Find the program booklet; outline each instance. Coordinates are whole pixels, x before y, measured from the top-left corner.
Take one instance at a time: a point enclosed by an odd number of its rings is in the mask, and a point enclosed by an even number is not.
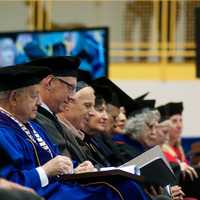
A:
[[[140,171],[140,174],[145,177],[145,182],[152,184],[159,185],[164,187],[175,182],[176,178],[170,165],[163,154],[161,149],[159,146],[155,146],[133,159],[129,161],[121,166],[119,167],[125,167],[134,165],[138,167]]]

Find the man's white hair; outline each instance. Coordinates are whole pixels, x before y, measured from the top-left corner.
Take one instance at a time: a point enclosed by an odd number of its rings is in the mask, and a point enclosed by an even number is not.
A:
[[[5,100],[9,98],[9,95],[12,90],[8,90],[6,91],[0,91],[0,100]],[[23,87],[23,88],[16,89],[14,90],[18,93],[24,92],[27,87]]]
[[[0,100],[3,100],[8,98],[10,91],[0,91]]]

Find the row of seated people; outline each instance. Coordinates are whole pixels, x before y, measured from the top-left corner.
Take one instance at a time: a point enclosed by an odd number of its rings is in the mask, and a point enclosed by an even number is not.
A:
[[[94,182],[81,185],[77,183],[65,182],[59,182],[63,174],[90,172],[95,171],[102,167],[118,166],[131,159],[136,155],[131,149],[131,145],[127,144],[115,144],[112,140],[111,134],[107,134],[113,129],[113,116],[108,117],[113,109],[113,104],[107,107],[106,101],[110,103],[117,99],[118,93],[113,87],[102,87],[109,80],[105,78],[104,83],[92,82],[89,85],[82,81],[78,82],[77,87],[77,91],[75,93],[76,84],[77,70],[80,63],[79,59],[71,57],[52,57],[35,60],[23,65],[0,68],[0,72],[0,169],[0,176],[9,180],[33,189],[42,197],[49,200],[76,199],[153,199],[170,199],[164,190],[160,194],[153,187],[147,188],[130,179],[114,181]],[[176,185],[171,187],[172,195],[173,199],[183,199],[184,194],[179,186]],[[126,106],[127,100],[123,101],[120,106]],[[119,92],[120,100],[125,95]],[[106,113],[109,108],[110,112]]]
[[[140,100],[145,97],[145,95],[133,100],[113,83],[114,82],[104,78],[93,81],[93,88],[95,88],[95,84],[105,85],[109,87],[121,98],[121,102],[109,102],[110,91],[106,95],[105,88],[103,93],[104,98],[97,96],[95,103],[95,114],[93,113],[86,125],[82,128],[73,123],[73,121],[67,111],[59,114],[58,116],[61,121],[70,121],[76,128],[80,129],[81,138],[85,138],[86,143],[94,147],[90,149],[96,155],[93,157],[98,158],[97,152],[104,154],[103,165],[112,165],[117,166],[139,155],[150,148],[156,145],[160,145],[161,146],[166,157],[172,166],[177,176],[177,183],[184,187],[184,190],[187,195],[199,198],[198,188],[199,182],[198,176],[199,170],[198,166],[195,171],[188,163],[176,156],[179,155],[184,155],[181,148],[176,148],[175,145],[170,143],[171,140],[180,141],[181,125],[181,115],[183,108],[182,103],[171,103],[154,109],[155,100]],[[124,110],[127,110],[129,115],[133,116],[127,121],[125,129],[123,130],[125,124],[126,118]],[[166,147],[171,147],[174,151],[178,155],[171,154]],[[118,146],[114,146],[111,140],[111,137]],[[119,105],[124,105],[126,109],[119,108]],[[171,134],[168,133],[169,125],[170,127]],[[106,104],[105,99],[110,103]],[[83,79],[88,81],[88,77]],[[102,163],[100,159],[98,163]],[[181,179],[186,176],[183,180]]]
[[[193,196],[198,199],[200,195],[198,191],[199,181],[199,165],[191,166],[189,162],[186,158],[180,142],[183,124],[182,123],[183,102],[175,102],[160,106],[155,109],[155,100],[142,100],[147,94],[144,95],[138,98],[133,101],[130,97],[118,88],[114,83],[109,80],[100,79],[95,81],[101,83],[105,82],[109,86],[118,94],[119,98],[122,97],[120,103],[109,105],[106,107],[111,107],[111,113],[114,120],[112,127],[108,132],[105,128],[104,132],[110,135],[115,143],[129,151],[128,161],[131,157],[135,157],[152,147],[159,144],[167,160],[168,160],[176,175],[177,179],[176,183],[181,185],[186,195]],[[121,109],[119,105],[123,105],[125,108]],[[126,113],[130,117],[127,121]],[[115,108],[117,104],[118,108]]]
[[[130,151],[135,153],[135,156],[139,155],[153,146],[159,145],[165,157],[168,161],[173,169],[177,179],[177,184],[181,185],[183,190],[187,195],[196,197],[198,200],[199,196],[198,188],[199,182],[199,165],[191,166],[189,161],[186,158],[182,147],[180,142],[182,123],[181,115],[182,111],[182,105],[181,101],[176,103],[171,103],[164,105],[152,110],[148,109],[144,109],[143,112],[138,113],[131,117],[123,124],[124,128],[123,129],[117,128],[113,133],[112,138],[115,143],[119,145],[129,145]],[[120,119],[120,115],[123,116],[123,112],[118,116],[117,120],[119,124]],[[124,115],[123,120],[126,119]]]
[[[1,68],[0,73],[1,86],[0,113],[1,129],[0,134],[1,164],[0,173],[2,177],[34,189],[38,194],[46,199],[82,199],[134,199],[148,199],[147,195],[138,184],[131,180],[121,180],[113,182],[98,182],[81,185],[77,183],[63,182],[59,181],[61,176],[64,174],[92,171],[97,170],[89,160],[81,163],[75,160],[72,161],[69,157],[59,155],[59,152],[55,145],[47,137],[45,130],[38,123],[31,121],[37,114],[37,108],[40,103],[40,85],[35,85],[41,81],[49,89],[45,88],[48,93],[59,92],[60,95],[52,96],[54,98],[54,111],[59,110],[67,100],[70,95],[73,95],[76,81],[75,77],[80,61],[74,58],[64,58],[60,61],[65,62],[55,67],[54,61],[54,68],[56,68],[57,76],[53,76],[49,68],[41,67],[30,65],[20,65]],[[48,100],[52,102],[53,99]]]

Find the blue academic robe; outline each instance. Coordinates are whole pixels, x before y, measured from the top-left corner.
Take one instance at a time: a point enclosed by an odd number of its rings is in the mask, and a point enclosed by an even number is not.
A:
[[[146,151],[145,147],[142,144],[136,140],[132,138],[130,138],[126,135],[122,134],[114,134],[112,138],[113,141],[118,144],[127,144],[132,147],[134,152],[135,152],[136,156],[141,154]]]
[[[81,186],[75,183],[67,183],[63,184],[54,178],[51,178],[49,183],[46,187],[41,187],[40,179],[36,169],[39,165],[42,165],[52,158],[49,153],[37,144],[33,145],[29,140],[28,136],[23,132],[15,122],[11,120],[6,116],[0,112],[0,177],[3,177],[9,180],[34,189],[37,193],[43,197],[48,200],[67,200],[65,199],[74,200],[90,199],[96,200],[109,199],[120,199],[119,191],[124,199],[140,200],[147,199],[146,195],[140,187],[139,185],[134,182],[129,180],[125,181],[116,182],[111,184],[116,188],[118,192],[107,186],[99,183],[95,185],[91,186]],[[32,126],[43,139],[51,150],[54,156],[58,155],[58,152],[54,146],[49,140],[46,136],[44,131],[39,125],[34,122],[31,122]],[[36,157],[35,151],[37,153],[39,160]]]

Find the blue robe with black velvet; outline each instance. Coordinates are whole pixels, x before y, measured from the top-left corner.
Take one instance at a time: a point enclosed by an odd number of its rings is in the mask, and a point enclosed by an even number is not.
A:
[[[9,180],[34,189],[38,194],[42,196],[46,199],[53,200],[80,200],[85,199],[89,200],[116,199],[120,199],[118,193],[109,187],[108,187],[103,184],[99,184],[91,186],[81,186],[78,184],[72,183],[68,183],[62,184],[57,179],[51,178],[48,185],[44,187],[41,187],[40,179],[36,169],[39,165],[38,161],[42,165],[51,159],[51,155],[37,144],[33,145],[29,140],[28,136],[24,133],[18,125],[4,114],[0,112],[0,177],[3,177]],[[112,185],[121,192],[122,196],[126,199],[139,200],[147,199],[146,195],[142,190],[139,185],[132,181],[128,180],[113,183]],[[54,156],[59,155],[56,149],[46,136],[44,132],[38,124],[31,122],[32,126],[43,139],[52,151]],[[37,152],[40,161],[37,160],[34,151],[38,151]]]
[[[112,138],[113,142],[115,142],[117,144],[122,145],[126,144],[129,145],[130,149],[132,152],[132,158],[136,157],[141,154],[145,152],[148,149],[145,149],[145,148],[140,142],[135,139],[131,138],[126,135],[118,133],[119,134],[114,134]]]

